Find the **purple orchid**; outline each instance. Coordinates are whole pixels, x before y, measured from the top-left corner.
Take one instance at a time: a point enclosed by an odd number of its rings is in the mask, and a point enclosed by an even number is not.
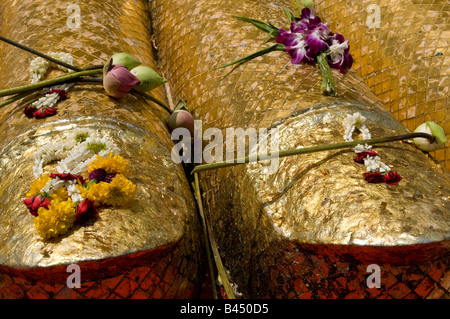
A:
[[[300,18],[296,18],[296,21],[292,22],[290,28],[292,32],[303,33],[307,34],[313,31],[316,27],[321,26],[326,26],[326,24],[322,24],[321,21],[320,17],[316,16],[315,17],[314,8],[312,11],[307,8],[303,8],[301,16]]]
[[[329,46],[328,45],[327,41],[331,32],[328,28],[321,25],[319,25],[310,33],[306,36],[306,40],[305,42],[309,47],[311,55],[315,56],[319,54],[319,53],[327,50]]]
[[[305,43],[305,35],[302,33],[295,33],[281,29],[280,30],[275,42],[280,43],[285,45],[285,49],[292,58],[291,62],[294,64],[298,64],[305,60],[311,59],[307,55],[307,49]]]
[[[328,62],[331,67],[339,70],[343,74],[345,74],[347,70],[351,68],[353,61],[352,55],[349,53],[349,49],[348,40],[345,40],[344,36],[337,33],[330,37],[328,41],[329,45],[328,54]]]

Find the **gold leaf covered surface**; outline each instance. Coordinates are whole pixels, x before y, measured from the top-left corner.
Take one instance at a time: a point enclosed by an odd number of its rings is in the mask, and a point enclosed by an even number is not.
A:
[[[26,132],[15,139],[1,154],[0,180],[1,190],[1,207],[0,223],[2,227],[0,264],[18,267],[47,266],[91,260],[104,259],[156,248],[160,246],[174,244],[188,232],[193,231],[188,225],[195,209],[192,202],[188,185],[182,177],[183,171],[176,166],[167,155],[171,150],[149,133],[129,124],[104,118],[88,118],[59,121],[47,124]],[[87,128],[95,130],[104,137],[112,138],[121,150],[121,155],[129,161],[131,181],[137,185],[135,201],[127,208],[99,208],[99,219],[84,226],[75,227],[69,233],[48,241],[42,241],[34,228],[33,217],[27,210],[22,201],[29,187],[29,181],[33,180],[32,167],[34,163],[33,155],[38,148],[53,141],[64,140],[73,128]]]
[[[106,96],[100,85],[78,85],[70,90],[68,99],[59,103],[57,115],[42,120],[28,119],[21,113],[27,102],[10,104],[0,111],[0,159],[0,265],[12,267],[43,267],[123,256],[132,252],[170,246],[183,239],[193,242],[189,249],[194,249],[199,239],[193,198],[182,167],[171,161],[170,150],[173,145],[165,123],[167,112],[140,97],[131,96],[119,101]],[[44,243],[37,235],[33,223],[33,219],[22,202],[32,181],[33,154],[39,146],[66,138],[73,127],[89,127],[107,136],[113,137],[130,165],[131,179],[137,186],[136,202],[128,209],[101,209],[99,221],[76,229],[58,239]],[[111,2],[89,1],[77,2],[81,10],[81,28],[68,28],[67,21],[70,14],[61,1],[1,1],[0,8],[2,35],[11,38],[42,52],[64,51],[73,54],[77,67],[104,63],[114,52],[129,52],[144,64],[156,69],[150,40],[148,14],[145,1],[132,0]],[[30,83],[29,65],[34,56],[4,43],[0,43],[1,60],[0,85],[2,89]],[[159,99],[164,100],[164,91],[161,86],[150,93]],[[59,71],[51,71],[47,77],[63,74]]]
[[[275,175],[262,178],[257,168],[237,167],[205,172],[201,174],[206,206],[214,229],[226,258],[230,256],[246,259],[269,242],[284,239],[320,244],[374,245],[383,247],[448,240],[450,233],[449,198],[449,176],[427,156],[410,145],[396,143],[383,146],[381,159],[404,177],[399,187],[367,184],[363,179],[364,167],[354,164],[351,153],[330,156],[334,152],[284,159]],[[344,76],[334,71],[339,96],[335,98],[322,96],[320,92],[321,77],[317,68],[305,65],[292,65],[286,52],[274,52],[238,66],[217,70],[213,69],[271,45],[262,43],[266,35],[250,24],[234,19],[233,15],[268,21],[279,27],[290,25],[280,7],[269,1],[184,1],[159,0],[154,3],[152,13],[162,66],[173,87],[174,97],[186,97],[195,116],[203,121],[203,129],[214,127],[222,129],[224,137],[226,128],[268,128],[278,121],[293,116],[280,139],[283,147],[312,146],[322,143],[343,142],[344,129],[341,124],[344,117],[357,111],[364,113],[369,119],[368,125],[373,137],[405,133],[406,129],[385,111],[384,105],[353,70]],[[324,125],[296,113],[304,113],[326,104],[318,113],[329,114],[331,121]],[[285,232],[273,233],[274,228],[285,229]],[[281,5],[291,6],[288,1],[280,1]],[[315,169],[307,169],[306,163],[310,163]]]

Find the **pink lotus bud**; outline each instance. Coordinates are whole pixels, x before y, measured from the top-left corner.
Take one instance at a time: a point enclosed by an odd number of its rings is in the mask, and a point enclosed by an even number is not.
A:
[[[187,111],[183,110],[177,110],[172,113],[170,117],[169,116],[168,124],[170,131],[172,131],[177,128],[181,127],[186,128],[190,131],[191,137],[194,137],[194,119],[192,115],[192,114]]]
[[[103,84],[104,88],[108,95],[113,97],[120,98],[124,97],[129,94],[130,90],[140,83],[139,79],[130,72],[125,66],[121,65],[114,65],[113,66],[111,62],[105,70],[103,78]]]

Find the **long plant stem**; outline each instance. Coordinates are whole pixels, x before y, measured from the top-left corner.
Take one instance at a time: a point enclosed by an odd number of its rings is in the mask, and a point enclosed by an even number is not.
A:
[[[81,69],[81,71],[90,70],[96,70],[103,69],[104,65],[92,65],[85,67]]]
[[[198,205],[200,216],[202,224],[203,236],[205,244],[205,248],[207,256],[208,267],[210,278],[212,288],[213,298],[217,300],[217,291],[215,287],[215,278],[212,261],[211,256],[211,250],[205,218],[203,208],[198,180],[198,176],[196,173],[193,185],[194,186],[195,196]]]
[[[336,96],[337,94],[336,87],[331,69],[327,61],[326,54],[327,53],[321,52],[317,57],[317,62],[320,70],[322,74],[322,81],[321,88],[322,94],[332,96]]]
[[[172,110],[165,104],[163,102],[148,94],[147,93],[138,91],[139,90],[132,89],[131,92],[142,96],[150,100],[164,108],[169,114],[172,114]]]
[[[38,51],[28,47],[10,39],[4,37],[0,35],[0,40],[10,44],[28,52],[43,58],[50,61],[54,63],[75,71],[79,72],[83,70],[82,69],[64,62],[57,59],[51,57]]]
[[[407,134],[387,137],[339,143],[319,145],[317,146],[297,149],[293,149],[276,152],[269,154],[247,156],[242,158],[235,159],[231,161],[220,162],[198,165],[192,170],[191,174],[193,174],[208,170],[232,166],[253,162],[289,156],[305,154],[324,151],[332,150],[355,147],[359,144],[363,145],[368,144],[370,145],[383,143],[410,139],[420,137],[429,139],[430,143],[434,141],[434,136],[426,133],[411,133]]]
[[[20,93],[13,96],[7,99],[0,102],[0,108],[6,106],[34,93],[40,89],[35,89],[33,90],[32,90]]]
[[[203,227],[203,233],[205,238],[207,251],[207,255],[209,263],[210,272],[213,276],[212,264],[211,262],[210,251],[210,247],[213,253],[216,266],[226,293],[229,300],[230,299],[235,299],[235,296],[224,267],[219,253],[217,245],[207,222],[206,218],[204,214],[203,207],[200,190],[198,174],[194,174],[194,185],[195,193],[198,204]],[[214,299],[217,299],[217,294],[214,283],[214,277],[211,277],[212,287],[213,293],[215,297]]]
[[[34,89],[27,91],[14,95],[14,96],[0,102],[0,108],[8,105],[26,97],[40,90],[41,89]],[[85,83],[102,84],[102,78],[100,77],[88,77],[84,78],[78,78],[67,81],[63,83]]]
[[[99,70],[95,69],[93,70],[89,70],[77,72],[71,72],[62,76],[55,78],[38,82],[36,83],[26,85],[13,88],[0,91],[0,97],[12,95],[28,91],[35,89],[39,89],[50,86],[67,82],[68,81],[76,79],[82,76],[91,76],[99,74]]]

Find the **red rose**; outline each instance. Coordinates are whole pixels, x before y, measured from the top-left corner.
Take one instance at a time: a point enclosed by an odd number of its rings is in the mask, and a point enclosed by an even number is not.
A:
[[[83,223],[90,219],[94,217],[97,218],[98,214],[96,209],[92,200],[85,200],[79,203],[76,214],[76,222]]]
[[[368,156],[377,156],[377,153],[373,151],[367,151],[369,152],[364,152],[358,153],[358,156],[353,160],[356,162],[362,164],[364,164],[364,159]]]
[[[383,183],[384,181],[384,177],[381,173],[377,172],[371,172],[367,173],[364,173],[364,177],[367,182],[372,183]]]
[[[397,172],[388,172],[384,177],[384,182],[390,185],[397,185],[402,178],[401,177]]]
[[[37,107],[33,107],[27,106],[29,107],[25,107],[25,110],[24,108],[23,112],[28,118],[33,118],[33,116],[37,109],[35,108]]]
[[[55,173],[53,173],[49,176],[53,179],[57,177],[63,180],[74,180],[78,178],[77,176],[69,173],[67,174]]]
[[[61,179],[62,180],[74,180],[78,179],[83,184],[85,183],[85,179],[81,176],[77,176],[69,173],[67,174],[57,173],[53,173],[49,176],[53,179],[54,179],[57,177]]]
[[[57,113],[57,109],[56,108],[52,108],[48,107],[44,109],[44,112],[40,109],[33,114],[33,116],[37,119],[41,119],[55,115]]]
[[[50,91],[46,94],[58,93],[60,97],[61,100],[65,100],[67,97],[67,92],[66,90],[58,89],[54,89]]]
[[[36,217],[38,216],[37,210],[41,207],[45,207],[43,208],[48,209],[48,206],[51,204],[48,198],[42,197],[39,195],[36,196],[28,198],[23,201],[24,203],[27,207],[32,215]]]

